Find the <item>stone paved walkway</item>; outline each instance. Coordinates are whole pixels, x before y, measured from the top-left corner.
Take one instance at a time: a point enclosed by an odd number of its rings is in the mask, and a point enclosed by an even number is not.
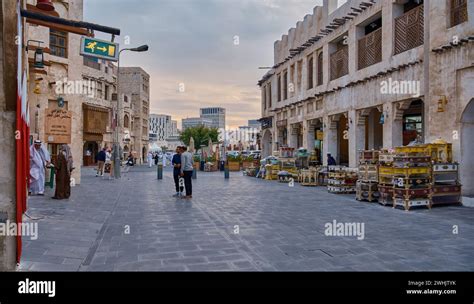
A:
[[[96,178],[92,168],[85,168],[81,186],[74,187],[70,201],[57,201],[50,199],[51,191],[44,197],[33,197],[30,201],[29,215],[39,218],[39,240],[24,239],[24,252],[21,270],[28,271],[395,271],[474,271],[474,208],[455,206],[413,210],[409,212],[355,200],[353,195],[330,195],[323,187],[307,188],[297,184],[292,188],[287,185],[243,176],[239,173],[232,173],[230,180],[225,180],[222,173],[198,173],[198,179],[194,181],[194,197],[191,202],[172,198],[173,190],[171,172],[166,171],[163,180],[157,181],[155,168],[135,167],[119,181]],[[325,224],[334,221],[341,223],[359,222],[365,224],[365,238],[361,240],[351,236],[325,236]],[[453,234],[453,225],[458,225],[459,234]]]

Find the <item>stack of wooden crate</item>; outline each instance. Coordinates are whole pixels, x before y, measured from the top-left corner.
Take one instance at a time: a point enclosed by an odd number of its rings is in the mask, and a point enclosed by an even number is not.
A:
[[[358,180],[356,186],[356,199],[360,201],[365,200],[371,202],[377,201],[380,196],[378,189],[378,165],[379,151],[375,150],[369,150],[367,151],[359,151],[359,165]]]
[[[319,167],[311,167],[308,169],[301,169],[299,174],[299,178],[298,179],[302,186],[318,186],[318,179]]]
[[[355,193],[356,189],[356,184],[358,176],[358,170],[356,169],[340,166],[328,166],[328,192],[333,193],[338,193],[336,194],[344,193],[348,194],[351,193]]]
[[[378,178],[378,184],[379,198],[378,202],[383,205],[393,205],[393,178],[391,170],[393,162],[393,158],[395,155],[394,151],[382,150],[379,153]]]
[[[269,164],[265,165],[265,179],[268,180],[277,180],[278,178],[278,173],[280,170],[280,165],[276,164]]]
[[[437,205],[446,204],[461,204],[462,202],[461,185],[459,177],[459,164],[455,163],[439,163],[433,165],[433,189],[432,200],[433,204]]]
[[[458,204],[462,203],[461,186],[459,176],[459,163],[453,162],[452,151],[452,144],[441,140],[437,140],[432,143],[420,145],[412,147],[400,147],[395,149],[397,153],[417,153],[423,155],[427,155],[431,157],[432,165],[432,174],[431,178],[432,184],[432,204]]]
[[[394,156],[393,166],[390,170],[393,178],[393,207],[401,206],[408,211],[411,207],[420,206],[424,206],[431,208],[432,202],[431,198],[432,194],[432,174],[431,157],[415,155],[409,152],[404,155],[398,155]]]

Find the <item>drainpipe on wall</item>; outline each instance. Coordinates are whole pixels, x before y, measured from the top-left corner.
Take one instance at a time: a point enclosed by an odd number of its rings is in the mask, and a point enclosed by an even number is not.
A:
[[[423,142],[427,142],[429,139],[429,131],[430,109],[431,100],[430,87],[430,1],[424,1],[424,6],[423,10],[424,16],[424,51],[423,66],[424,88],[423,116]]]

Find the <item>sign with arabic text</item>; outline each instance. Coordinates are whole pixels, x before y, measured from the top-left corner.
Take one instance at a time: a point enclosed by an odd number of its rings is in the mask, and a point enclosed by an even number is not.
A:
[[[72,112],[68,111],[63,108],[55,108],[53,109],[46,109],[45,122],[45,133],[48,143],[65,144],[71,144],[71,132]]]

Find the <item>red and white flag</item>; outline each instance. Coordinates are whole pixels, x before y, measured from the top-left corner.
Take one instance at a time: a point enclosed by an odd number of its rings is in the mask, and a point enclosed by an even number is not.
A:
[[[22,249],[21,229],[22,217],[27,208],[27,196],[29,180],[29,115],[27,95],[27,69],[23,67],[23,27],[20,9],[20,3],[18,0],[17,10],[18,49],[17,54],[18,59],[17,64],[17,101],[16,124],[16,131],[15,135],[16,141],[16,196],[17,200],[16,211],[16,220],[18,229],[17,242],[17,252],[16,259],[18,264],[20,262]]]

